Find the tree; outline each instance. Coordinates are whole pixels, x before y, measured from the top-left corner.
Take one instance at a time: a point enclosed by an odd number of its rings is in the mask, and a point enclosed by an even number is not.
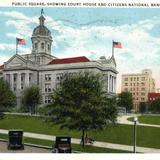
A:
[[[5,81],[4,82],[3,78],[0,78],[0,111],[1,115],[3,115],[2,112],[9,111],[9,109],[15,106],[16,104],[16,97],[14,93],[10,90],[9,84]]]
[[[60,83],[60,87],[56,89],[56,90],[53,96],[53,103],[48,106],[44,109],[44,114],[47,115],[51,116],[52,121],[53,121],[59,124],[61,128],[65,127],[69,129],[74,129],[81,130],[82,132],[82,142],[84,148],[84,136],[86,133],[88,129],[103,129],[108,123],[113,122],[113,124],[116,120],[117,114],[116,104],[114,100],[112,99],[108,99],[105,95],[103,91],[103,86],[101,78],[99,75],[94,75],[90,73],[78,73],[80,74],[72,75],[66,74],[63,79]]]
[[[139,112],[143,114],[144,113],[146,112],[147,108],[147,103],[145,102],[140,102],[139,107]]]
[[[118,95],[118,105],[121,107],[125,107],[127,111],[130,111],[131,110],[133,106],[133,102],[131,101],[133,101],[132,94],[129,92],[124,91]]]
[[[31,86],[26,88],[25,88],[23,92],[22,93],[22,97],[21,99],[22,105],[21,109],[26,112],[30,112],[31,114],[35,114],[37,111],[37,105],[41,103],[41,94],[38,86]]]
[[[149,110],[156,112],[160,112],[160,98],[158,98],[156,99],[149,104]]]

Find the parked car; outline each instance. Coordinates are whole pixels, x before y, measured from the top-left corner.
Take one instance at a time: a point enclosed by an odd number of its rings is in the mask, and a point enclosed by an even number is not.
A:
[[[71,137],[63,136],[58,136],[60,137],[56,137],[55,145],[53,147],[53,153],[72,153],[71,142]]]
[[[21,130],[9,130],[8,135],[8,149],[24,149],[23,138],[23,131]]]

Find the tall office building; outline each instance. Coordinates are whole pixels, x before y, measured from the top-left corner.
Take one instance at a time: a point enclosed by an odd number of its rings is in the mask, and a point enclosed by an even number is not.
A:
[[[122,77],[122,81],[121,90],[123,91],[127,91],[131,93],[132,93],[133,99],[133,106],[136,111],[140,110],[139,109],[139,106],[140,102],[147,102],[148,100],[148,93],[153,92],[155,92],[155,81],[152,77],[152,71],[148,69],[146,69],[141,72],[143,73],[129,74],[123,74]]]

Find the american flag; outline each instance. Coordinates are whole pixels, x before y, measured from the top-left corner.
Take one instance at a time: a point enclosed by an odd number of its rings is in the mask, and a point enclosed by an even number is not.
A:
[[[16,37],[17,44],[24,45],[25,45],[25,39],[17,38]]]
[[[113,40],[113,47],[116,48],[122,48],[122,46],[120,42],[114,42]]]

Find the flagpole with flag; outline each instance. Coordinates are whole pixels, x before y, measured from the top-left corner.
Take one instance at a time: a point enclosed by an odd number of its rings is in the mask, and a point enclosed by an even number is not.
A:
[[[115,42],[113,39],[112,42],[112,57],[114,57],[114,48],[122,48],[122,46],[120,42]]]
[[[25,45],[25,39],[19,38],[16,37],[16,54],[18,54],[18,45]]]

